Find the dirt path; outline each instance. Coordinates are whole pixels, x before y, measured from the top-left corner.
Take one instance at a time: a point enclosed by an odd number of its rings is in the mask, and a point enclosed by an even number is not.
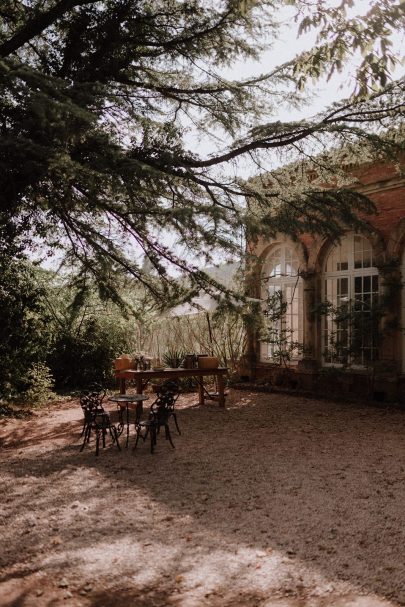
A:
[[[0,606],[5,607],[74,607],[203,607],[208,606],[251,607],[385,607],[405,604],[405,413],[287,396],[232,392],[227,410],[192,405],[196,397],[183,397],[179,418],[183,436],[174,435],[175,451],[162,438],[153,457],[145,443],[136,452],[109,446],[96,459],[93,446],[80,453],[81,412],[75,401],[54,408],[32,419],[5,421],[2,426],[0,529]]]

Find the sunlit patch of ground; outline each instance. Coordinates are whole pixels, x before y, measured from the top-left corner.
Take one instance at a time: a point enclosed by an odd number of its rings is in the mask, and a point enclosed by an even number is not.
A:
[[[405,604],[405,431],[405,413],[275,394],[257,394],[233,391],[225,411],[214,405],[198,407],[195,395],[183,396],[179,405],[180,437],[173,428],[174,451],[161,435],[154,456],[145,442],[133,453],[132,446],[119,452],[110,442],[96,459],[93,442],[80,454],[81,410],[76,402],[69,402],[28,420],[6,420],[2,427],[0,527],[0,605],[7,607],[55,606],[80,607],[161,607],[171,605],[181,607],[219,606],[232,607],[385,607]]]

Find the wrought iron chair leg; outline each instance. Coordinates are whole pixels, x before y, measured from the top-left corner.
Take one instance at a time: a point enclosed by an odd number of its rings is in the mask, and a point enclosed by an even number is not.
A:
[[[117,447],[120,452],[121,450],[121,446],[120,448],[118,434],[117,430],[115,426],[110,427],[110,432],[112,432],[113,440],[113,442],[116,442]]]
[[[96,432],[96,456],[100,455],[99,454],[99,450],[100,436],[100,432],[98,429]]]
[[[80,449],[80,452],[82,452],[85,446],[85,444],[89,442],[89,439],[91,431],[91,426],[87,424],[82,445]]]
[[[151,454],[155,453],[154,452],[154,446],[155,446],[157,442],[156,435],[156,428],[154,427],[150,429],[151,445]]]
[[[105,448],[106,444],[105,442],[106,430],[104,427],[102,430],[102,438],[103,448]]]
[[[181,435],[181,432],[177,421],[177,417],[176,413],[173,412],[172,415],[174,419],[175,424],[178,434]]]
[[[135,445],[134,445],[133,449],[134,451],[137,447],[138,442],[139,440],[140,434],[140,430],[139,426],[136,430],[136,438]]]
[[[173,449],[175,446],[172,441],[169,426],[167,424],[163,427],[165,427],[165,435],[167,441],[168,439],[171,445]]]
[[[86,427],[86,431],[83,442],[80,449],[80,452],[82,452],[84,448],[87,441],[87,429]]]
[[[113,443],[115,442],[116,438],[115,439],[115,434],[113,432],[113,426],[109,426],[108,428],[110,435],[111,438]]]

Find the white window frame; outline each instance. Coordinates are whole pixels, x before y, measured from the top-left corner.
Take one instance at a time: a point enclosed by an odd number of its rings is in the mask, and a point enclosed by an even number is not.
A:
[[[365,294],[369,295],[371,303],[365,305],[370,305],[370,311],[372,308],[374,298],[379,296],[381,286],[380,281],[378,268],[373,264],[374,253],[372,245],[368,239],[362,235],[351,233],[343,236],[339,243],[331,246],[327,254],[322,275],[322,302],[328,301],[328,294],[327,281],[336,281],[336,286],[332,289],[336,296],[335,300],[330,303],[337,305],[341,302],[347,301],[352,303],[357,301],[361,303]],[[324,316],[322,323],[322,364],[326,367],[341,367],[346,366],[352,368],[363,369],[367,367],[363,351],[361,363],[349,360],[343,363],[336,360],[330,361],[326,359],[325,354],[327,347],[326,341],[330,327],[333,326],[333,319],[329,316]],[[371,254],[371,263],[370,267],[355,268],[354,241],[355,238],[360,238],[368,243]],[[344,270],[333,270],[327,271],[327,266],[329,258],[332,254],[335,248],[341,247],[344,242],[346,243],[348,252],[348,267]],[[361,290],[361,298],[356,298],[355,282],[357,278],[365,278],[370,278],[370,291]],[[339,293],[340,285],[338,280],[347,278],[347,294],[342,297]],[[371,355],[378,354],[376,345],[371,345]],[[377,281],[377,290],[374,290],[374,285]],[[378,277],[375,282],[372,277]],[[364,284],[364,280],[362,280],[362,287]]]
[[[303,293],[302,280],[299,274],[299,259],[297,254],[293,245],[281,243],[272,248],[268,254],[263,267],[261,282],[262,286],[261,290],[262,300],[266,300],[270,290],[274,293],[279,290],[284,294],[291,289],[293,294],[291,302],[287,302],[287,310],[282,320],[283,325],[283,329],[288,328],[286,320],[289,315],[289,326],[292,327],[291,341],[303,342],[303,303],[302,299]],[[260,349],[260,360],[264,362],[276,362],[272,355],[273,345],[265,342],[261,342]],[[279,264],[271,266],[272,257],[279,251],[280,253],[279,260]],[[292,357],[290,363],[296,364],[301,357],[301,353],[297,353],[297,355]],[[297,312],[291,307],[293,303]],[[266,309],[264,308],[262,313],[266,314]]]

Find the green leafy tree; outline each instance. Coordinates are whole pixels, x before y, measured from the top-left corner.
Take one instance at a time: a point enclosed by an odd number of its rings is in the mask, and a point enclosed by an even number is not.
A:
[[[260,165],[275,153],[311,155],[322,146],[351,146],[360,139],[363,148],[397,154],[398,142],[393,134],[380,136],[403,116],[403,82],[390,82],[390,69],[396,58],[390,47],[391,32],[403,26],[404,3],[372,0],[365,15],[352,17],[346,11],[354,3],[344,0],[335,9],[325,0],[313,3],[302,0],[225,0],[214,2],[200,0],[2,0],[0,11],[0,213],[2,232],[10,241],[25,237],[34,244],[44,240],[51,249],[63,249],[68,263],[79,264],[83,281],[89,275],[96,279],[104,296],[113,296],[118,273],[131,274],[165,305],[202,287],[222,288],[190,262],[190,250],[199,251],[207,261],[218,246],[232,254],[237,248],[235,234],[247,223],[251,237],[298,230],[339,231],[343,222],[355,221],[355,212],[371,210],[365,198],[339,186],[326,194],[320,186],[290,187],[249,184],[235,177],[228,167],[240,158],[251,157]],[[287,4],[294,7],[301,31],[316,30],[318,38],[315,47],[267,74],[243,81],[228,81],[220,72],[237,60],[255,57],[278,36],[277,16]],[[300,103],[308,82],[347,69],[348,60],[356,53],[363,56],[353,74],[357,86],[351,98],[306,121],[283,123],[272,118],[280,104],[293,107]],[[224,149],[205,157],[189,147],[186,136],[192,124],[196,137],[224,140]],[[191,273],[191,288],[171,279],[170,268]],[[147,272],[137,260],[137,252],[146,256],[154,270]],[[160,233],[163,227],[173,240]]]
[[[57,389],[68,389],[88,387],[92,383],[113,384],[113,372],[112,361],[123,352],[132,352],[136,346],[136,321],[140,319],[139,305],[133,292],[131,301],[121,288],[120,301],[125,299],[127,305],[124,309],[116,303],[102,300],[94,284],[88,281],[84,286],[79,279],[79,285],[71,285],[72,281],[50,272],[45,278],[47,309],[51,317],[52,339],[47,352],[47,363],[53,374]]]
[[[38,274],[34,267],[23,259],[15,259],[6,255],[0,255],[0,398],[12,396],[25,390],[27,386],[27,372],[32,365],[37,365],[45,361],[51,339],[50,320],[44,297],[44,289],[38,282]]]
[[[55,397],[55,395],[52,391],[54,384],[54,380],[48,367],[43,363],[34,363],[29,369],[25,379],[26,383],[26,388],[23,393],[23,397],[26,403],[30,405],[41,405],[46,403],[50,399]]]

